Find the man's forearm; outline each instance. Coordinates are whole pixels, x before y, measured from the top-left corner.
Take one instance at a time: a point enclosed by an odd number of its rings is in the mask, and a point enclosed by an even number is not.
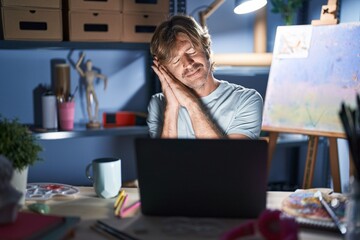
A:
[[[164,122],[161,137],[164,138],[176,138],[178,137],[177,124],[178,118],[178,114],[179,108],[175,108],[175,107],[172,108],[167,106],[164,113]]]
[[[224,136],[213,121],[210,119],[208,115],[199,103],[193,103],[188,106],[187,109],[189,113],[196,138],[224,138]]]

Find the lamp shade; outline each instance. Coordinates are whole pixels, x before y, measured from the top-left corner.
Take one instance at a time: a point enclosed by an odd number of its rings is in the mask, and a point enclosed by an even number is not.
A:
[[[267,0],[235,0],[235,4],[234,13],[239,14],[244,14],[252,12],[257,10],[263,7],[267,4]]]

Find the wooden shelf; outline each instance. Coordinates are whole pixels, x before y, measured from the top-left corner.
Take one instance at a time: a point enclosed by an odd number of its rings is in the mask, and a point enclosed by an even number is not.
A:
[[[46,131],[38,129],[33,129],[33,135],[39,140],[53,140],[66,139],[84,137],[109,136],[125,136],[148,135],[148,126],[130,126],[126,127],[108,128],[92,129],[88,129],[83,125],[76,125],[72,131]]]
[[[0,49],[106,49],[113,49],[136,50],[149,50],[149,43],[137,43],[115,42],[75,42],[63,41],[59,42],[55,41],[26,41],[4,40],[0,40]]]

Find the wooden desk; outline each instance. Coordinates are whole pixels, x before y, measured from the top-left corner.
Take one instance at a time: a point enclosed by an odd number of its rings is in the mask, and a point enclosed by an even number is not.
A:
[[[199,239],[199,236],[180,235],[176,236],[172,235],[158,235],[164,234],[161,228],[165,221],[173,218],[147,217],[137,213],[132,217],[121,219],[114,216],[114,211],[113,207],[115,199],[102,199],[97,197],[92,187],[79,187],[80,192],[76,197],[72,198],[50,200],[46,202],[51,208],[51,214],[66,216],[80,216],[82,220],[76,227],[75,239],[108,239],[90,228],[90,227],[96,220],[100,219],[111,225],[129,233],[141,240],[154,239]],[[300,239],[325,240],[342,239],[340,235],[329,232],[306,229],[301,229],[300,235]],[[276,209],[280,209],[281,201],[291,192],[268,192],[267,197],[267,208]],[[242,220],[230,219],[211,219],[208,221],[214,221],[229,229],[239,225]],[[139,199],[138,188],[124,188],[129,196],[129,204]],[[208,237],[202,239],[218,239]],[[28,201],[26,204],[33,203]],[[188,221],[194,221],[189,218]]]

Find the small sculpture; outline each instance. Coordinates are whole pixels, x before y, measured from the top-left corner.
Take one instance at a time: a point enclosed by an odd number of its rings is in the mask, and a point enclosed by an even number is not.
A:
[[[14,222],[16,219],[19,206],[18,203],[22,195],[22,193],[18,191],[10,184],[13,174],[13,168],[11,162],[7,158],[0,154],[0,224]]]
[[[87,110],[89,119],[89,123],[87,125],[88,128],[99,128],[100,124],[98,120],[98,116],[99,106],[98,100],[94,87],[94,82],[96,78],[100,78],[104,80],[104,90],[106,90],[107,84],[107,78],[105,75],[98,73],[92,69],[92,64],[91,60],[87,60],[85,66],[86,64],[86,68],[85,72],[80,66],[82,63],[86,54],[82,53],[76,65],[76,69],[79,73],[81,77],[85,78],[86,90]],[[93,108],[91,99],[93,99],[95,106],[94,111],[94,115],[92,112],[92,108]]]

